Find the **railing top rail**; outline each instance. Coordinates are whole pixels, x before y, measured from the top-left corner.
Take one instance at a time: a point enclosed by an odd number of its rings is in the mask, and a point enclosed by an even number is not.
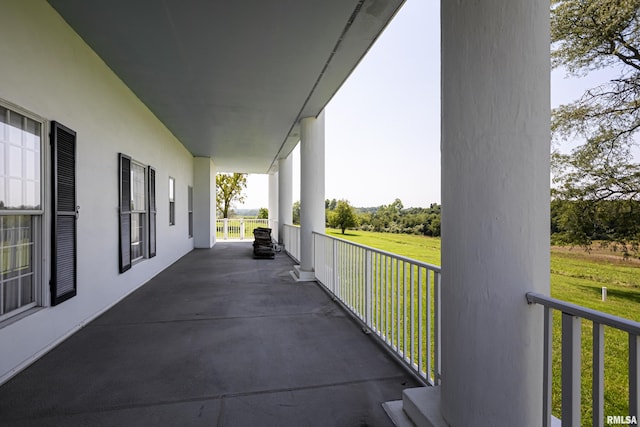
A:
[[[284,227],[296,228],[300,228],[299,226],[291,224],[283,224]]]
[[[441,267],[421,261],[406,257],[396,254],[382,250],[343,239],[314,231],[313,234],[317,235],[349,244],[358,247],[383,255],[388,256],[423,267],[436,272],[439,273],[441,272]]]
[[[580,306],[537,293],[530,292],[525,295],[529,304],[537,303],[547,307],[556,309],[566,313],[593,321],[605,325],[616,328],[635,335],[640,335],[640,323],[627,319],[612,315],[606,313]]]

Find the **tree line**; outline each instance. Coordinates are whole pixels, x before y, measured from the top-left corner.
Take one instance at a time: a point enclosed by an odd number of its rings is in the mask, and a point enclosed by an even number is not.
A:
[[[440,237],[440,205],[436,203],[431,204],[429,208],[414,207],[404,208],[401,200],[396,198],[391,204],[374,207],[353,207],[346,199],[338,200],[334,199],[325,199],[325,222],[327,227],[340,229],[344,235],[346,229],[357,229],[368,231],[414,234],[436,237]],[[296,201],[293,206],[293,224],[300,224],[300,202]]]
[[[598,200],[582,199],[568,200],[557,198],[551,201],[551,221],[550,228],[552,245],[573,245],[587,248],[594,242],[598,242],[605,246],[610,246],[616,249],[620,249],[623,253],[638,252],[638,244],[640,240],[640,201],[626,199]]]

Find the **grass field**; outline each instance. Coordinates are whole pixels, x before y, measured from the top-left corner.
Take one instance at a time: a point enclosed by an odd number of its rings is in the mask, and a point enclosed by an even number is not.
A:
[[[626,260],[612,251],[594,247],[589,253],[580,248],[566,248],[552,247],[551,252],[551,296],[559,299],[640,322],[640,261],[633,259]],[[627,373],[628,347],[627,335],[618,331],[605,328],[605,415],[623,415],[628,413],[628,377]],[[413,235],[351,231],[343,235],[337,230],[327,229],[327,234],[440,266],[440,239]],[[591,364],[592,326],[590,322],[583,322],[582,329],[582,425],[591,425]],[[560,416],[560,342],[561,336],[560,313],[554,313],[554,369],[553,404],[555,416]],[[607,286],[608,297],[606,303],[601,300],[602,286]]]

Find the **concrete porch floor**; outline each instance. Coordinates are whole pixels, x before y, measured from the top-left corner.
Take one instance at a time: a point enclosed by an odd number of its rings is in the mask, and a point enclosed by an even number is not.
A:
[[[419,385],[344,313],[315,283],[295,283],[289,273],[294,264],[283,252],[274,259],[253,259],[251,242],[235,243],[220,242],[212,249],[191,252],[18,375],[0,387],[0,426],[393,426],[382,408],[382,402],[400,399],[403,389]]]

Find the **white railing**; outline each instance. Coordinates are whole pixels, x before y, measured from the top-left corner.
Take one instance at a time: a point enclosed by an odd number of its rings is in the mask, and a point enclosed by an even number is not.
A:
[[[296,261],[299,262],[300,258],[300,227],[288,224],[284,224],[283,231],[283,242],[285,251]]]
[[[314,232],[314,266],[316,279],[374,333],[378,336],[399,359],[429,384],[436,385],[440,383],[440,290],[441,276],[439,267],[422,262]]]
[[[237,219],[229,219],[225,218],[216,220],[216,238],[224,240],[253,240],[253,229],[260,227],[268,227],[270,222],[266,219],[245,219],[241,218]]]
[[[592,322],[593,329],[592,362],[593,375],[592,380],[592,426],[603,426],[605,418],[604,409],[604,326],[625,332],[628,336],[628,381],[629,419],[638,419],[640,406],[640,323],[569,303],[536,293],[528,293],[526,297],[529,304],[537,303],[544,306],[544,335],[543,394],[543,414],[544,426],[551,426],[552,375],[553,309],[562,313],[561,362],[561,372],[562,426],[581,426],[581,323],[582,319]]]

